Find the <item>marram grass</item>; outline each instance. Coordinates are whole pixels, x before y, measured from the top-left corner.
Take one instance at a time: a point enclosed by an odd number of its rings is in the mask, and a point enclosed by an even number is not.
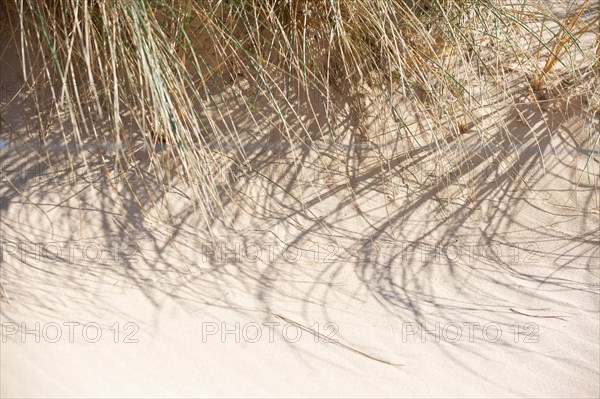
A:
[[[209,222],[230,195],[235,184],[235,170],[250,168],[251,159],[282,142],[293,148],[304,146],[320,157],[341,145],[375,145],[383,169],[392,174],[389,160],[397,154],[423,148],[458,166],[460,152],[447,149],[468,133],[488,141],[490,132],[482,116],[501,112],[525,101],[539,107],[551,99],[568,103],[585,94],[593,159],[598,151],[598,67],[598,22],[597,5],[585,1],[560,18],[531,1],[481,0],[384,0],[231,0],[173,1],[15,0],[11,20],[21,52],[23,76],[39,98],[39,141],[42,146],[59,143],[70,145],[74,154],[91,143],[101,150],[96,154],[112,172],[138,174],[144,184],[132,190],[167,190],[175,180],[188,183],[195,208]],[[217,179],[208,165],[217,165],[232,171],[230,180]],[[337,155],[345,165],[355,165],[354,153],[341,149]],[[287,162],[297,164],[303,162],[299,153],[291,149]],[[516,96],[516,82],[524,83],[527,96]],[[393,151],[384,150],[391,142],[397,146]],[[512,135],[509,128],[494,134]],[[138,201],[142,210],[149,205]]]

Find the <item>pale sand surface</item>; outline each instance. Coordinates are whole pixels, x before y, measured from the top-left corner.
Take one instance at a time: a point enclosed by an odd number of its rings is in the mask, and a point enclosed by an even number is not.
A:
[[[264,178],[239,185],[236,203],[227,204],[224,219],[213,227],[219,243],[227,249],[226,260],[210,249],[206,228],[201,228],[183,194],[175,190],[161,199],[172,211],[169,227],[155,221],[160,206],[147,205],[157,213],[144,218],[121,182],[114,183],[127,201],[119,206],[104,176],[70,185],[67,177],[60,175],[53,184],[27,150],[1,149],[3,168],[10,164],[11,184],[2,183],[0,204],[3,253],[0,279],[9,298],[0,298],[2,330],[0,358],[0,397],[330,396],[357,397],[599,397],[600,267],[598,198],[592,187],[597,184],[598,160],[595,154],[595,174],[581,174],[590,153],[581,136],[585,118],[574,106],[568,110],[522,109],[527,125],[508,115],[505,120],[527,145],[517,155],[522,164],[532,163],[524,177],[531,189],[516,185],[507,173],[483,173],[472,191],[473,203],[443,197],[451,191],[404,181],[414,175],[399,172],[385,191],[368,155],[350,185],[357,200],[351,201],[348,186],[335,177],[316,175],[308,155],[305,174],[296,177],[288,189],[309,207],[310,213]],[[32,132],[30,105],[23,95],[3,110],[2,118],[18,132]],[[19,82],[18,62],[9,48],[2,56],[2,82]],[[435,159],[423,158],[417,169],[418,179],[436,171]],[[98,323],[103,334],[95,344],[93,327],[84,338],[81,324]],[[317,323],[322,335],[334,334],[337,345],[307,331]],[[8,331],[23,324],[30,330],[40,323],[40,334]],[[534,136],[543,137],[544,167],[535,146]],[[417,322],[435,334],[411,333]],[[77,322],[72,343],[65,322]],[[63,335],[53,344],[55,330],[50,323],[58,323]],[[60,246],[63,259],[54,260],[50,253]],[[120,246],[119,259],[114,259],[114,246]],[[115,342],[115,323],[119,323],[120,332]],[[254,341],[257,325],[263,336]],[[129,333],[136,342],[124,343]],[[3,132],[3,141],[15,140]]]

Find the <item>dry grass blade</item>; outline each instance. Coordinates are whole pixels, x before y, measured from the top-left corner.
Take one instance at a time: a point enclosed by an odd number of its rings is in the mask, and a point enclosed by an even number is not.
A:
[[[586,34],[597,32],[598,17],[590,18],[586,4],[562,22],[531,7],[529,2],[439,0],[429,1],[304,0],[291,2],[263,0],[145,2],[56,0],[45,2],[16,0],[14,10],[18,16],[23,74],[38,97],[40,132],[47,132],[49,124],[55,127],[51,137],[40,134],[42,144],[58,141],[77,148],[68,154],[71,163],[81,156],[87,165],[98,158],[114,173],[141,177],[142,183],[127,182],[140,208],[149,213],[159,197],[180,180],[187,184],[192,205],[208,226],[223,209],[223,203],[234,196],[237,175],[234,170],[260,154],[248,149],[254,145],[266,147],[283,142],[290,147],[290,166],[299,167],[304,159],[297,146],[309,147],[327,171],[332,157],[350,166],[357,160],[353,154],[336,149],[340,145],[395,145],[399,148],[386,154],[378,152],[382,173],[393,173],[390,166],[394,151],[429,147],[448,163],[457,166],[468,151],[459,148],[465,134],[478,134],[481,142],[489,141],[489,135],[482,123],[482,109],[506,109],[517,104],[509,81],[529,80],[534,93],[543,90],[552,73],[565,73],[579,83],[597,61],[583,55],[580,44]],[[346,112],[357,133],[348,133],[339,114]],[[81,150],[90,143],[102,149],[93,154]],[[219,167],[228,178],[220,179],[210,170]],[[501,105],[488,93],[502,93]],[[590,98],[598,94],[597,83],[593,84]],[[506,132],[511,143],[519,141]],[[540,56],[548,55],[540,66]]]

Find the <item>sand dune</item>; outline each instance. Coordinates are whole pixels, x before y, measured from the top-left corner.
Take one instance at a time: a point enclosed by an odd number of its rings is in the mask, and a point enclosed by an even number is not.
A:
[[[226,211],[212,227],[213,240],[187,200],[183,183],[141,213],[123,180],[103,174],[100,164],[91,165],[93,173],[74,180],[73,172],[63,168],[55,175],[27,149],[36,142],[32,105],[24,91],[2,97],[3,146],[0,157],[5,176],[0,193],[2,265],[0,397],[174,397],[203,396],[436,397],[599,397],[600,276],[598,158],[584,136],[589,117],[576,102],[544,110],[526,105],[514,112],[488,116],[491,127],[501,118],[522,141],[517,150],[501,139],[484,148],[466,134],[469,161],[451,185],[428,184],[441,170],[436,156],[414,152],[420,163],[406,166],[401,154],[390,162],[395,173],[382,188],[377,149],[364,149],[349,181],[344,170],[323,171],[310,150],[305,150],[303,167],[293,174],[277,166],[293,156],[285,147],[275,155],[259,151],[255,163],[269,179],[250,176],[238,182],[235,201],[225,204]],[[5,47],[0,68],[3,83],[23,84],[16,48]],[[501,164],[487,163],[472,155],[493,151],[505,157]],[[582,171],[591,154],[595,175]]]

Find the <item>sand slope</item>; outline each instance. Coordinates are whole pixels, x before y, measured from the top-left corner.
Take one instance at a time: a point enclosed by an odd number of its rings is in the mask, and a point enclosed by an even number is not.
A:
[[[2,56],[2,84],[15,94],[2,97],[3,139],[7,144],[0,152],[5,177],[0,190],[2,262],[0,276],[4,290],[1,305],[0,397],[358,396],[387,397],[596,397],[600,395],[599,313],[600,271],[597,152],[589,174],[582,171],[590,153],[580,135],[588,120],[577,108],[546,110],[523,107],[526,123],[512,114],[501,116],[516,134],[522,134],[524,147],[515,152],[520,169],[478,164],[469,169],[475,186],[428,184],[428,178],[440,171],[434,157],[424,157],[408,172],[401,158],[394,161],[395,174],[383,188],[374,154],[367,151],[350,182],[314,167],[309,153],[302,173],[291,176],[274,167],[271,178],[238,183],[236,201],[226,205],[226,212],[213,227],[217,237],[216,247],[179,190],[170,191],[145,217],[135,204],[123,182],[98,173],[74,183],[66,169],[52,178],[46,169],[16,137],[35,144],[35,126],[26,93],[16,92],[22,83],[14,49],[7,48]],[[158,214],[167,217],[163,204],[169,204],[168,224],[159,223]],[[307,207],[280,190],[283,184]],[[114,189],[126,199],[122,204],[115,200]],[[545,137],[538,152],[534,137]],[[469,202],[455,192],[469,192]]]

